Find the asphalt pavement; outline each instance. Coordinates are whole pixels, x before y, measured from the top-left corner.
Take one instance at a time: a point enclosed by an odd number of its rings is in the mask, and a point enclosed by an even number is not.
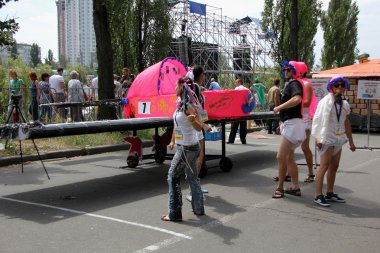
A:
[[[313,183],[301,183],[302,197],[288,196],[278,200],[270,198],[276,184],[271,178],[277,174],[276,152],[280,137],[276,135],[267,135],[263,132],[249,133],[247,145],[241,145],[238,138],[233,145],[227,145],[227,155],[233,162],[233,169],[227,174],[218,168],[218,160],[208,161],[209,171],[207,177],[201,180],[202,187],[209,191],[205,196],[205,216],[195,216],[192,212],[190,203],[183,198],[183,222],[174,223],[161,221],[160,217],[167,212],[167,185],[166,178],[170,160],[161,165],[145,160],[135,169],[125,168],[127,151],[122,151],[79,157],[44,160],[51,179],[48,180],[39,161],[25,163],[23,175],[18,164],[0,168],[0,221],[2,232],[0,239],[0,252],[211,252],[379,252],[380,244],[380,169],[380,150],[360,149],[353,153],[345,145],[337,177],[335,191],[347,200],[346,204],[334,203],[328,209],[317,205],[313,202],[315,188]],[[207,153],[220,154],[220,141],[207,142]],[[357,147],[367,146],[367,134],[353,134]],[[380,147],[380,135],[370,135],[370,147]],[[296,149],[297,163],[305,163],[301,150]],[[307,171],[306,166],[300,165],[300,181],[306,177]],[[184,194],[190,190],[184,179],[182,185]]]

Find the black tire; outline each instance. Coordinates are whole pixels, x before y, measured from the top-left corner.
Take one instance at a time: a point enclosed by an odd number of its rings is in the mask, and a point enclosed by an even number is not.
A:
[[[137,155],[135,154],[131,155],[130,154],[127,158],[127,164],[129,168],[135,168],[137,167],[139,163],[139,159]]]
[[[207,173],[208,175],[208,168],[205,161],[204,161],[202,165],[201,169],[198,175],[199,178],[203,178],[206,177]]]
[[[224,172],[228,172],[232,169],[233,165],[232,161],[227,157],[225,157],[220,160],[219,165],[220,169]]]

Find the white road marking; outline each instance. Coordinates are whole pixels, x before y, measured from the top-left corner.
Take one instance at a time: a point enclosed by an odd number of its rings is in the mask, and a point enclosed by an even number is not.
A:
[[[246,208],[246,212],[236,213],[229,215],[223,217],[217,220],[207,223],[203,225],[198,228],[193,229],[187,232],[186,234],[190,236],[194,236],[203,232],[209,230],[227,223],[254,210],[260,208],[264,207],[275,201],[277,201],[273,199],[269,199],[262,202],[249,206]],[[150,245],[140,250],[136,251],[134,252],[136,253],[144,253],[156,251],[165,248],[183,240],[182,238],[177,237],[174,237],[167,239],[152,245]]]
[[[258,208],[261,208],[266,206],[273,202],[277,201],[273,199],[268,199],[268,200],[249,206],[246,210],[246,212],[231,214],[233,215],[228,215],[223,217],[218,220],[213,221],[203,225],[201,227],[193,229],[184,234],[195,237],[194,236],[203,232],[222,225],[233,220],[254,210]],[[182,239],[177,237],[172,237],[152,245],[150,245],[142,249],[134,252],[137,253],[144,253],[156,251],[170,246],[178,242],[182,241]],[[377,161],[380,161],[380,158],[375,158],[365,162],[352,167],[345,170],[346,171],[353,171]]]
[[[1,200],[5,200],[18,203],[42,207],[59,210],[72,213],[98,218],[112,221],[121,223],[140,227],[153,230],[164,233],[170,234],[180,238],[192,240],[192,237],[179,233],[165,229],[153,226],[143,224],[124,220],[119,219],[106,216],[89,213],[82,211],[70,209],[44,204],[32,202],[10,198],[4,197],[0,197]]]

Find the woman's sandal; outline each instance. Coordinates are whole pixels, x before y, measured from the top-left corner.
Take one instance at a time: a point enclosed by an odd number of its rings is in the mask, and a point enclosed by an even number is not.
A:
[[[290,182],[291,181],[291,177],[290,176],[286,176],[285,179],[286,182]],[[279,177],[278,176],[274,176],[276,177],[273,177],[274,182],[275,181],[279,181]]]
[[[303,181],[309,183],[310,182],[314,182],[315,180],[315,175],[310,175],[309,173],[308,177]]]
[[[301,196],[301,192],[300,188],[296,189],[294,189],[292,187],[285,189],[284,193],[285,192],[287,194],[297,196]]]
[[[275,190],[272,195],[272,198],[279,199],[279,198],[283,198],[284,196],[284,189],[280,189],[279,188],[275,189]]]
[[[162,221],[168,221],[177,222],[181,222],[182,220],[182,218],[170,219],[168,215],[163,215],[161,218]]]

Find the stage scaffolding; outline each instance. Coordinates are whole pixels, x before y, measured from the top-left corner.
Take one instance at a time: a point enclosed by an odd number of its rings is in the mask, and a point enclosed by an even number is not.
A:
[[[266,67],[273,65],[273,61],[269,58],[269,45],[257,19],[247,17],[240,19],[235,19],[224,16],[221,8],[206,5],[206,15],[202,15],[194,13],[190,13],[189,1],[186,0],[182,1],[172,1],[170,13],[173,27],[173,36],[169,54],[178,57],[187,64],[191,66],[196,64],[201,65],[206,69],[206,81],[208,84],[212,76],[225,87],[232,84],[233,80],[237,78],[242,78],[245,84],[252,84],[254,77],[258,74],[266,74]]]

